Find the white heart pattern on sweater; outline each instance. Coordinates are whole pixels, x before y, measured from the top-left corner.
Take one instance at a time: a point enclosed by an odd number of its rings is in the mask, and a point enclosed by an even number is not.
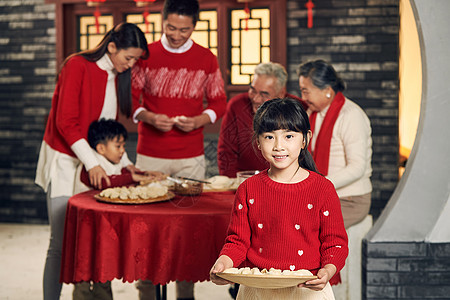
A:
[[[290,270],[293,271],[295,270],[295,265],[290,265]]]
[[[326,216],[329,216],[329,211],[328,210],[323,213],[325,217]]]
[[[298,255],[302,256],[303,254],[303,250],[298,250]]]
[[[249,202],[251,204],[253,204],[254,203],[254,199],[250,199]]]
[[[307,208],[308,206],[308,209],[312,209],[313,207],[313,205],[312,204],[308,204]]]
[[[259,223],[258,226],[261,230],[263,228],[263,224],[261,223]]]
[[[243,205],[241,204],[240,205],[239,203],[238,208],[240,211],[243,207]]]
[[[300,229],[300,225],[299,224],[295,224],[295,229],[298,230]]]

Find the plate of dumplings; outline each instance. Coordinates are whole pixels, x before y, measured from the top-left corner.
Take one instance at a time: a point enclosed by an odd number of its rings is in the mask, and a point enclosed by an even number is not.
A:
[[[111,203],[118,204],[142,204],[158,202],[165,201],[169,200],[175,197],[174,193],[168,190],[168,187],[161,184],[157,182],[154,182],[147,185],[141,185],[137,186],[108,188],[103,190],[98,194],[94,195],[95,199],[101,202]]]
[[[273,268],[260,270],[257,267],[253,268],[246,267],[244,268],[230,268],[216,274],[218,276],[229,281],[243,285],[256,288],[272,289],[292,287],[310,280],[317,279],[309,270],[302,269],[293,271],[291,270],[282,270]]]

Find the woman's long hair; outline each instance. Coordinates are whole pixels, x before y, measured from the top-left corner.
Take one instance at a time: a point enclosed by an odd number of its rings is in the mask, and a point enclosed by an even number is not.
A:
[[[301,103],[295,99],[287,98],[278,98],[267,101],[261,106],[258,109],[254,117],[253,122],[254,135],[252,139],[257,139],[261,134],[278,130],[283,129],[302,133],[305,142],[305,146],[300,152],[298,159],[300,167],[312,171],[317,172],[316,166],[312,157],[308,150],[308,133],[310,130],[310,125],[308,116]]]
[[[110,30],[106,34],[101,41],[95,48],[75,53],[66,58],[62,65],[63,67],[69,59],[77,55],[83,56],[87,61],[95,62],[102,58],[108,51],[108,43],[113,42],[118,50],[132,48],[139,48],[144,51],[141,57],[143,59],[147,59],[149,55],[148,51],[147,42],[144,33],[140,30],[138,26],[132,23],[120,23]],[[132,109],[131,82],[131,68],[118,74],[117,97],[118,97],[119,109],[125,116],[130,117]]]

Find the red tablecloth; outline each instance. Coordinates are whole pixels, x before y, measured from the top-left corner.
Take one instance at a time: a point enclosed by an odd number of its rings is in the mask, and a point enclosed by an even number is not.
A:
[[[216,193],[208,192],[196,197],[176,197],[170,201],[139,205],[108,204],[96,201],[92,196],[99,191],[90,191],[70,197],[67,208],[62,257],[61,281],[65,283],[74,283],[82,281],[103,282],[117,278],[127,282],[132,282],[138,279],[150,279],[156,284],[166,284],[174,280],[201,281],[209,279],[209,271],[215,261],[224,242],[231,213],[231,209],[234,196],[233,192]]]

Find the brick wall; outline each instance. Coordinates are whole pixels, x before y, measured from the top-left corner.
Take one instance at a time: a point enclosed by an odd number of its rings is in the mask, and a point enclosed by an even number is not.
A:
[[[342,76],[347,84],[347,90],[343,93],[362,107],[370,118],[373,132],[372,182],[373,188],[371,213],[377,218],[386,204],[397,185],[398,177],[398,69],[398,47],[399,13],[398,0],[315,0],[313,28],[307,29],[307,13],[303,3],[307,1],[288,0],[287,38],[288,42],[288,68],[289,76],[288,89],[290,93],[299,95],[298,78],[296,71],[300,63],[312,59],[323,59],[330,62]]]
[[[54,26],[55,12],[54,5],[44,4],[44,0],[1,0],[0,5],[0,157],[0,221],[13,222],[40,223],[46,222],[47,215],[46,210],[45,195],[34,183],[35,168],[40,145],[54,87],[55,69],[55,30]]]
[[[298,95],[298,79],[295,73],[300,62],[310,59],[321,58],[330,61],[343,76],[348,85],[347,96],[354,100],[367,112],[373,126],[373,201],[371,213],[377,217],[390,197],[397,183],[398,139],[398,53],[397,49],[398,31],[398,0],[314,0],[314,28],[306,29],[306,11],[303,5],[307,1],[288,0],[287,38],[288,42],[287,62],[290,76],[288,91]],[[46,222],[45,194],[34,183],[34,174],[40,145],[54,87],[55,69],[55,52],[54,5],[45,4],[44,0],[1,0],[0,5],[0,98],[0,187],[2,191],[0,205],[0,221],[15,222]],[[218,136],[207,136],[205,140],[205,150],[208,161],[208,176],[217,174],[215,152]],[[135,137],[131,134],[128,150],[135,146]],[[130,149],[129,154],[134,157]]]
[[[363,242],[363,255],[362,259],[363,265],[363,299],[371,300],[386,299],[450,299],[450,244],[428,243],[369,243],[365,239]]]

